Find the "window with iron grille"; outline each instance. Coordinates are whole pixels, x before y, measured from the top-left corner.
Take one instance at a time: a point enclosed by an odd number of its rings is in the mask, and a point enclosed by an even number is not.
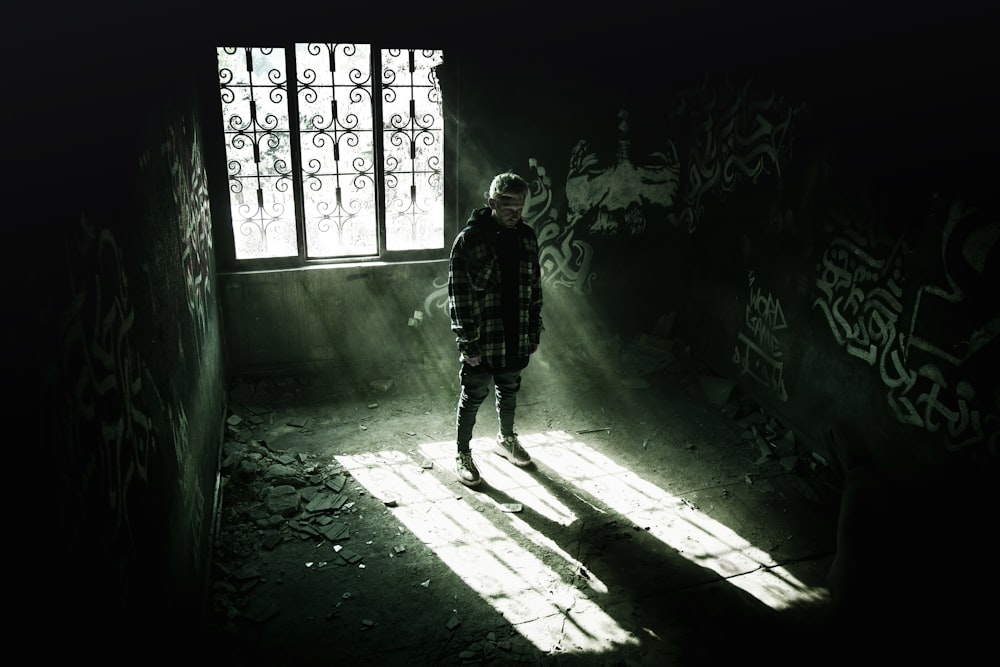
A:
[[[444,59],[440,50],[385,49],[366,44],[301,43],[282,47],[217,47],[219,88],[223,119],[234,254],[237,263],[249,264],[257,260],[283,260],[286,265],[372,259],[410,259],[440,256],[444,249],[444,132],[441,92],[435,69]]]

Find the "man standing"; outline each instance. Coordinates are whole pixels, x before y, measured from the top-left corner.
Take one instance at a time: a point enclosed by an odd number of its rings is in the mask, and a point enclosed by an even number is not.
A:
[[[490,382],[494,383],[499,429],[496,440],[496,452],[518,466],[528,466],[532,459],[520,444],[514,429],[516,397],[521,385],[521,372],[528,364],[530,355],[536,351],[540,340],[542,299],[538,241],[535,231],[522,221],[522,213],[529,190],[527,181],[515,173],[505,171],[493,178],[486,194],[488,207],[474,209],[453,243],[450,255],[448,293],[451,324],[460,354],[460,394],[457,411],[457,453],[455,471],[461,482],[474,487],[482,480],[472,456],[470,443],[479,408],[489,394]]]

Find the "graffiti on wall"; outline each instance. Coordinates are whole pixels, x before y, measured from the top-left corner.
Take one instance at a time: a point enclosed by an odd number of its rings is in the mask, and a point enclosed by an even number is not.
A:
[[[525,208],[525,221],[536,230],[539,244],[539,258],[543,284],[565,287],[577,292],[589,292],[594,275],[591,270],[594,251],[591,243],[575,238],[572,232],[564,234],[564,228],[559,219],[559,212],[552,207],[553,193],[552,183],[543,166],[538,165],[537,160],[533,158],[529,160],[529,176],[530,193]]]
[[[587,140],[580,140],[572,150],[566,184],[567,228],[580,223],[588,233],[621,236],[635,236],[643,233],[647,226],[646,209],[651,206],[666,210],[673,205],[678,186],[680,168],[673,143],[668,142],[666,151],[651,151],[639,164],[635,163],[629,135],[628,111],[622,109],[619,113],[617,152],[610,164],[604,164]]]
[[[850,355],[875,368],[887,390],[887,403],[898,422],[944,435],[944,447],[951,452],[982,445],[995,458],[1000,421],[996,414],[984,413],[977,398],[981,393],[970,379],[974,369],[964,367],[974,355],[995,344],[1000,325],[995,300],[982,303],[967,301],[966,291],[956,278],[958,257],[966,264],[960,274],[973,277],[986,271],[986,257],[998,241],[998,222],[979,225],[970,220],[971,210],[956,202],[950,209],[942,229],[940,270],[944,284],[925,284],[907,292],[903,285],[904,258],[908,250],[903,240],[881,243],[852,229],[847,222],[823,253],[815,285],[820,294],[812,305],[821,311],[835,340]],[[979,321],[979,325],[964,326],[962,322]]]
[[[547,226],[537,227],[542,254],[551,253],[550,275],[557,274],[553,283],[586,292],[595,276],[588,270],[595,251],[589,241],[598,238],[632,238],[644,236],[659,220],[694,232],[703,218],[705,197],[713,195],[720,199],[737,188],[743,180],[758,185],[766,174],[780,175],[782,162],[790,160],[794,123],[801,109],[792,107],[774,94],[762,95],[752,90],[752,80],[739,89],[728,82],[711,86],[707,80],[694,89],[678,95],[667,120],[692,138],[683,161],[671,139],[644,151],[642,157],[633,146],[629,113],[625,108],[618,112],[616,151],[612,157],[601,155],[592,147],[594,142],[580,139],[571,151],[565,189],[567,211],[563,226],[554,215]]]
[[[193,349],[199,363],[211,322],[213,254],[208,187],[197,124],[180,114],[166,127],[165,138],[159,143],[157,159],[151,159],[149,153],[144,153],[140,161],[140,167],[150,183],[168,182],[170,186],[166,201],[150,204],[149,208],[155,213],[171,212],[177,221],[176,236],[172,229],[168,239],[179,241],[180,271],[191,327],[173,327],[177,350]],[[205,518],[205,499],[196,463],[200,456],[191,440],[184,406],[179,404],[167,410],[167,423],[171,431],[177,470],[176,481],[181,512],[189,533],[193,563],[199,564]],[[146,172],[159,169],[162,164],[168,166],[169,174],[150,174]],[[184,343],[184,331],[189,331],[194,340],[188,347]],[[171,276],[178,267],[164,267],[160,270]],[[151,276],[151,283],[156,285],[158,276]]]
[[[735,191],[739,183],[747,179],[756,186],[763,176],[773,173],[780,178],[782,162],[790,161],[796,119],[802,110],[802,106],[793,106],[773,93],[764,97],[751,91],[753,81],[749,79],[740,89],[728,80],[722,85],[711,85],[706,78],[697,88],[676,97],[669,119],[688,124],[694,138],[684,162],[680,198],[668,218],[674,226],[681,225],[693,232],[701,222],[705,210],[704,198],[711,194],[721,199]]]
[[[740,376],[749,376],[772,392],[782,401],[787,401],[788,397],[783,378],[783,362],[781,346],[776,334],[787,327],[780,300],[770,293],[764,294],[762,290],[754,287],[755,275],[750,271],[749,280],[749,296],[744,318],[745,330],[737,332],[737,340],[734,350],[732,360],[739,368]]]
[[[100,499],[103,517],[106,512],[105,538],[126,545],[134,545],[132,518],[144,508],[131,506],[132,498],[142,499],[151,463],[158,446],[152,415],[162,405],[149,376],[148,368],[134,342],[135,316],[121,249],[110,231],[96,229],[85,217],[76,231],[67,233],[67,260],[72,267],[98,267],[93,275],[75,271],[69,286],[72,299],[58,321],[59,357],[44,359],[41,371],[50,399],[53,453],[67,491],[78,496],[76,503],[65,503],[64,511],[80,513],[69,524],[83,528],[90,499]],[[123,561],[128,559],[126,550],[122,550]]]
[[[538,234],[544,284],[559,286],[581,293],[590,292],[596,275],[592,269],[595,252],[593,239],[641,238],[659,221],[694,232],[702,220],[706,199],[713,195],[721,199],[745,180],[757,186],[766,174],[780,175],[782,162],[790,160],[794,123],[801,108],[793,108],[774,94],[763,95],[752,90],[752,80],[738,90],[730,81],[717,85],[704,81],[693,89],[679,93],[666,120],[692,138],[682,160],[673,140],[638,151],[633,145],[629,110],[618,111],[614,155],[603,155],[593,147],[597,142],[582,139],[571,150],[564,189],[566,205],[564,218],[551,203],[558,197],[544,167],[531,158],[527,178],[532,187],[523,218]],[[427,315],[447,310],[447,276],[436,280],[422,307]]]
[[[586,291],[593,276],[590,271],[593,249],[590,244],[573,238],[573,234],[562,234],[562,226],[558,220],[559,212],[553,206],[553,188],[544,166],[538,164],[537,159],[531,158],[525,178],[529,184],[529,192],[522,215],[524,222],[535,229],[539,244],[539,259],[543,285],[559,285],[579,292]],[[432,315],[436,312],[448,315],[447,275],[434,281],[432,291],[424,298],[423,311],[426,315]]]
[[[181,501],[181,514],[179,525],[187,525],[190,544],[191,562],[197,564],[201,563],[203,529],[206,516],[206,501],[202,488],[198,483],[199,474],[194,465],[193,448],[190,436],[189,422],[184,407],[178,404],[167,411],[168,422],[172,430],[171,435],[178,467],[176,480]]]
[[[196,347],[200,350],[209,325],[209,306],[212,302],[211,265],[213,251],[208,186],[202,156],[200,150],[201,140],[197,133],[197,126],[192,130],[183,123],[169,128],[169,137],[161,146],[161,155],[171,167],[172,188],[181,231],[182,265],[187,297],[186,303],[193,322],[198,340]]]
[[[150,182],[160,182],[167,179],[170,184],[169,201],[150,202],[149,209],[155,213],[168,208],[176,214],[179,233],[181,268],[184,280],[185,301],[193,326],[196,354],[200,353],[209,328],[212,297],[213,244],[207,179],[200,148],[201,144],[196,125],[189,126],[189,120],[182,117],[167,128],[167,137],[161,142],[155,159],[147,150],[140,157],[140,169],[145,175],[163,165],[169,166],[169,174],[148,176]],[[170,258],[170,253],[161,253]]]

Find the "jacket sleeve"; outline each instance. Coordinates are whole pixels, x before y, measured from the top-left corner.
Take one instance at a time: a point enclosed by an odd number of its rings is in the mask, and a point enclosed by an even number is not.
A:
[[[534,264],[532,275],[529,306],[529,325],[528,329],[530,342],[537,346],[540,341],[540,335],[543,328],[541,311],[542,305],[541,272],[537,236],[532,229],[530,244],[532,249],[531,258]]]
[[[481,316],[479,303],[474,294],[472,277],[470,273],[469,259],[464,234],[459,234],[453,245],[449,261],[448,290],[448,299],[452,333],[456,334],[456,342],[459,350],[471,356],[478,356],[480,352],[479,341],[481,330]]]

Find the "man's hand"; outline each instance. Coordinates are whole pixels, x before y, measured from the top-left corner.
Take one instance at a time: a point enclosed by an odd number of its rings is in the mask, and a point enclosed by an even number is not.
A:
[[[460,361],[474,367],[479,365],[481,361],[481,355],[471,356],[467,356],[465,352],[460,352]]]

